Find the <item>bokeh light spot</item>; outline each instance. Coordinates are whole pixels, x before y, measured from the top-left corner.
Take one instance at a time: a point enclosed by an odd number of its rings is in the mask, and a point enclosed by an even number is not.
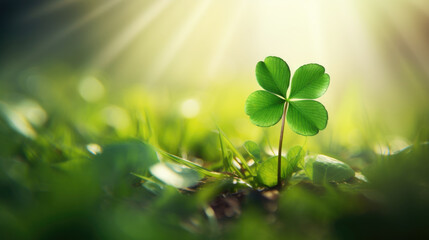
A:
[[[0,102],[0,113],[4,113],[3,114],[11,128],[23,135],[27,137],[32,139],[36,138],[37,134],[36,132],[31,125],[23,115],[17,111],[13,109],[8,105]]]
[[[95,143],[91,143],[86,146],[86,147],[88,151],[94,155],[96,155],[102,153],[102,149],[101,146]]]
[[[29,122],[35,126],[39,127],[43,125],[46,122],[47,118],[47,114],[45,110],[36,102],[32,100],[26,99],[18,104],[16,108],[16,110],[24,116]]]
[[[93,77],[87,77],[83,79],[82,79],[80,83],[79,82],[78,90],[81,96],[85,101],[90,102],[95,102],[101,99],[104,95],[105,90],[103,85],[97,78]]]
[[[181,110],[182,115],[186,118],[193,118],[197,116],[200,110],[200,107],[199,102],[194,99],[188,99],[182,103]]]
[[[103,109],[103,114],[106,124],[117,129],[118,130],[125,130],[130,124],[130,118],[127,112],[123,109],[117,106],[112,105]]]

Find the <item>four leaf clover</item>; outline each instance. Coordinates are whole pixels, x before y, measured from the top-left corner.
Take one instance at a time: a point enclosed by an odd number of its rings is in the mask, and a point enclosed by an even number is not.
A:
[[[259,84],[264,90],[258,90],[249,95],[245,105],[245,113],[250,116],[251,122],[258,126],[265,127],[273,126],[286,114],[288,124],[293,131],[301,135],[308,136],[316,135],[319,131],[326,128],[328,119],[328,114],[325,108],[320,102],[313,100],[322,96],[326,91],[330,83],[330,79],[329,75],[325,73],[325,68],[318,64],[310,64],[304,65],[297,69],[293,76],[290,91],[288,97],[286,97],[290,82],[290,71],[289,67],[285,61],[278,57],[269,56],[263,61],[258,62],[256,68],[256,77]]]

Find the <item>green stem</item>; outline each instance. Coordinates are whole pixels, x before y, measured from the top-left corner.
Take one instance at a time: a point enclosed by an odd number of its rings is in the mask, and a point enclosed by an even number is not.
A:
[[[278,171],[277,178],[278,180],[277,187],[280,189],[282,185],[281,178],[281,156],[283,139],[285,122],[287,107],[288,109],[288,101],[286,101],[284,105],[284,107],[282,117],[282,124],[281,128],[279,144],[278,155]]]

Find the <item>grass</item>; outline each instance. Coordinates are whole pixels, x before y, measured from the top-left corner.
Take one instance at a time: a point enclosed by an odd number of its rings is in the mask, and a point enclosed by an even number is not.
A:
[[[330,239],[421,238],[428,237],[429,197],[428,131],[425,125],[415,124],[409,136],[418,132],[407,149],[394,153],[395,143],[390,141],[390,154],[381,154],[374,150],[374,143],[380,142],[377,136],[386,136],[381,130],[365,129],[358,141],[344,142],[345,137],[335,131],[348,128],[335,122],[335,114],[331,129],[308,140],[299,136],[288,138],[284,146],[290,152],[296,146],[304,147],[305,155],[324,154],[342,160],[352,167],[357,175],[344,181],[322,181],[315,184],[305,168],[306,158],[290,158],[293,154],[285,156],[287,163],[297,161],[288,173],[289,183],[280,191],[267,187],[261,180],[261,169],[274,156],[271,144],[276,142],[278,129],[261,130],[247,122],[240,104],[228,104],[228,95],[218,102],[222,107],[212,107],[207,99],[220,94],[214,90],[200,100],[201,108],[199,117],[187,119],[181,115],[174,100],[160,100],[159,94],[130,87],[120,91],[107,90],[111,95],[93,103],[86,103],[73,89],[77,86],[72,82],[58,83],[49,73],[42,85],[46,87],[30,91],[18,86],[2,96],[0,122],[0,232],[3,239],[252,239],[282,238],[301,239]],[[234,89],[237,94],[233,99],[245,99],[245,92]],[[38,104],[29,105],[28,100]]]

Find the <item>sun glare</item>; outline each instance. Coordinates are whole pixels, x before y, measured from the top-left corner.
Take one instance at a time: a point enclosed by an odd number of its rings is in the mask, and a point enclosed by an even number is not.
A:
[[[200,110],[200,106],[198,101],[194,99],[189,99],[185,101],[184,101],[181,106],[181,111],[182,115],[186,118],[193,118],[197,116]]]

